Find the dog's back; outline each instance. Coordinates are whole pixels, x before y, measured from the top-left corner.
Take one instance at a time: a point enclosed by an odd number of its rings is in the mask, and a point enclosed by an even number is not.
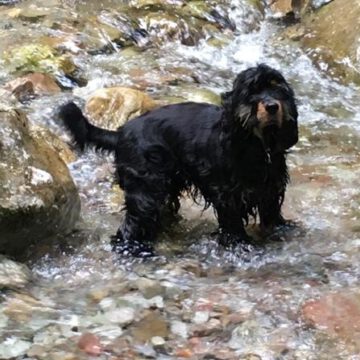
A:
[[[60,116],[72,135],[76,144],[82,149],[86,146],[93,146],[97,149],[115,152],[118,163],[131,166],[142,167],[148,162],[158,163],[165,172],[167,163],[175,161],[179,163],[199,165],[195,164],[198,158],[203,160],[213,149],[206,148],[209,144],[213,144],[220,140],[222,108],[210,104],[189,102],[164,106],[146,113],[128,122],[116,131],[112,131],[99,128],[91,124],[82,113],[78,106],[73,103],[69,103],[61,107]]]

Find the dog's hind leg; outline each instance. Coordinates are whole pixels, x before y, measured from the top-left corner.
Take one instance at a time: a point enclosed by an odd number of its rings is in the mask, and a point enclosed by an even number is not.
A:
[[[126,213],[124,222],[118,231],[112,242],[113,250],[121,254],[130,255],[141,257],[153,256],[153,243],[160,229],[160,219],[161,211],[164,205],[167,194],[165,187],[161,186],[161,181],[151,181],[141,178],[136,178],[132,177],[125,182],[125,205]]]

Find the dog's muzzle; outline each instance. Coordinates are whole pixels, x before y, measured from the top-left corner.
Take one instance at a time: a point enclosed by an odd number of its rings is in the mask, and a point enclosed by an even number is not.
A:
[[[283,110],[281,102],[277,100],[272,98],[268,98],[260,101],[257,105],[257,114],[256,116],[259,122],[258,126],[261,130],[269,126],[281,128],[283,119]]]

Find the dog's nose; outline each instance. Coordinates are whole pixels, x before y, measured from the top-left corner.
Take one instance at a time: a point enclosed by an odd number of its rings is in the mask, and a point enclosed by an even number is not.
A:
[[[278,112],[279,108],[279,107],[278,103],[274,102],[270,102],[266,104],[265,107],[266,110],[269,114],[274,115]]]

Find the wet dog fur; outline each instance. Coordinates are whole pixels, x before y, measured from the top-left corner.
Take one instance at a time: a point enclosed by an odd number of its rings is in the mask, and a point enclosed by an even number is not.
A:
[[[249,240],[245,229],[250,217],[258,218],[263,228],[270,228],[284,223],[281,210],[289,178],[286,162],[287,150],[298,142],[297,108],[293,90],[280,72],[264,64],[243,70],[236,78],[232,90],[222,95],[222,106],[190,102],[161,107],[146,113],[130,121],[116,131],[101,129],[89,123],[75,103],[64,104],[60,110],[60,115],[79,147],[93,146],[98,149],[114,152],[117,178],[119,184],[125,193],[125,218],[112,242],[115,250],[137,256],[152,255],[154,241],[161,227],[161,215],[164,208],[170,209],[174,214],[178,211],[180,204],[179,200],[182,193],[187,192],[195,198],[201,193],[207,206],[213,206],[219,225],[219,239],[223,245],[228,246]]]

